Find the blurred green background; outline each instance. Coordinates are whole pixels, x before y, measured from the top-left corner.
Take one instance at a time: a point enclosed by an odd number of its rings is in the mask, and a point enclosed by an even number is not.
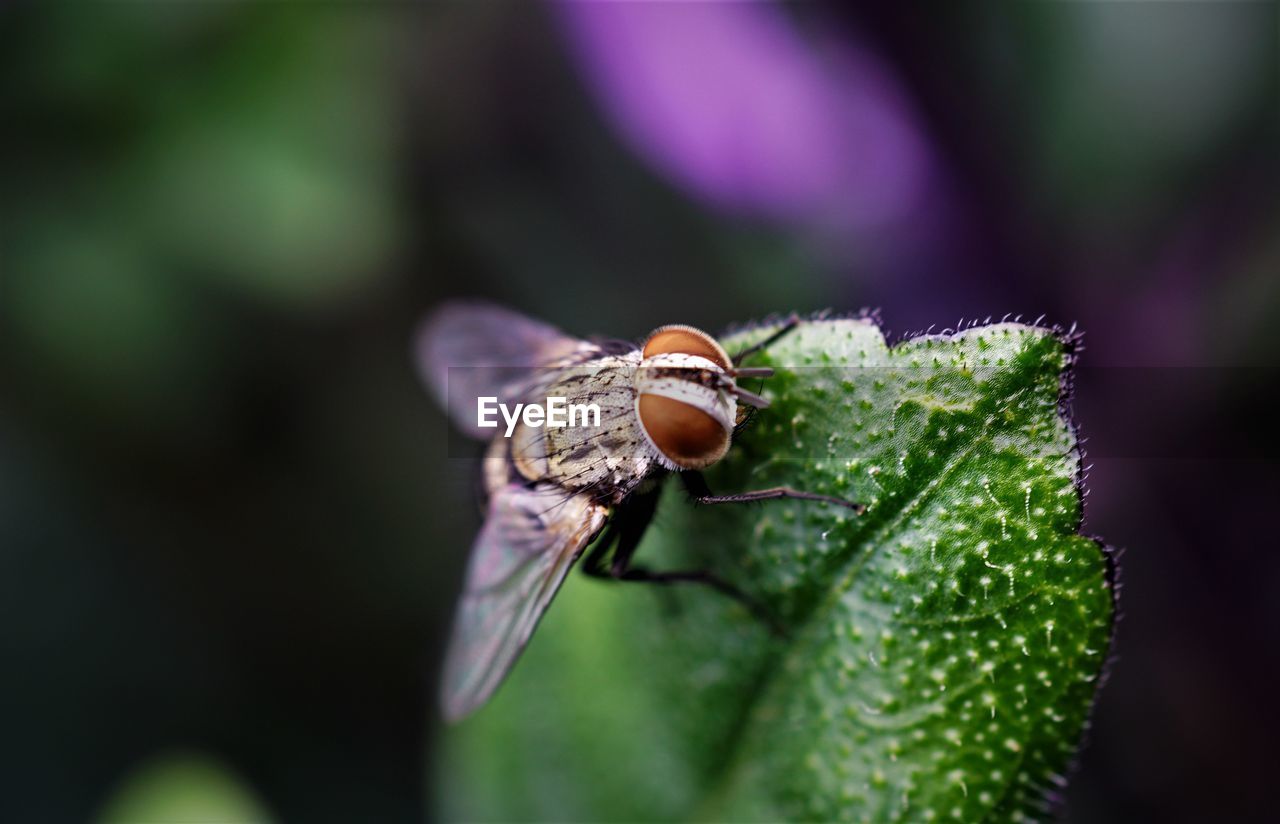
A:
[[[823,4],[697,4],[611,17],[592,3],[138,3],[11,5],[0,10],[0,382],[0,818],[33,821],[127,820],[192,803],[217,815],[289,820],[413,820],[431,816],[437,659],[477,516],[472,466],[446,454],[448,424],[418,383],[409,342],[417,319],[446,296],[484,295],[577,333],[634,337],[676,320],[713,329],[780,311],[879,306],[891,335],[1009,312],[1084,328],[1087,347],[1075,403],[1092,465],[1086,529],[1125,549],[1119,658],[1068,796],[1067,819],[1085,822],[1260,817],[1276,766],[1280,561],[1270,549],[1278,454],[1268,424],[1280,324],[1280,21],[1273,3],[976,3],[849,8]]]

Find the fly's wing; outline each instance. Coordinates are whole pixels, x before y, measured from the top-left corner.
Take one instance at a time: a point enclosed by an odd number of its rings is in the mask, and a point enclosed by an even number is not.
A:
[[[538,381],[541,368],[597,349],[591,344],[568,336],[553,327],[491,304],[472,302],[452,302],[442,306],[425,319],[419,328],[416,341],[416,355],[420,374],[461,430],[475,438],[490,439],[496,430],[477,427],[477,397],[496,397],[501,404],[523,401]]]
[[[531,488],[511,483],[498,490],[490,499],[486,522],[473,547],[464,589],[457,611],[444,669],[441,698],[444,715],[450,721],[458,720],[487,701],[517,659],[574,562],[605,523],[608,508],[593,501],[589,495],[571,493],[548,483]]]

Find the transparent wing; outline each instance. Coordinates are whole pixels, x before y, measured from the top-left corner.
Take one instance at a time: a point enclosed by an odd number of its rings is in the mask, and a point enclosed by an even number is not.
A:
[[[608,509],[586,495],[569,493],[548,483],[531,489],[512,483],[498,490],[491,498],[486,521],[472,549],[466,581],[457,611],[445,664],[441,697],[444,716],[451,721],[462,718],[487,701],[515,662],[576,559],[605,522]]]
[[[473,437],[487,439],[493,436],[494,430],[477,428],[477,397],[492,396],[505,403],[521,401],[536,383],[539,368],[592,349],[592,344],[570,337],[553,327],[491,304],[474,302],[452,302],[442,306],[425,319],[419,328],[416,345],[417,363],[421,376],[448,411],[455,425]]]

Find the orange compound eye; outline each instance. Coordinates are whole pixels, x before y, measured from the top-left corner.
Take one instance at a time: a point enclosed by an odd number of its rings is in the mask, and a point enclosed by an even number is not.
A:
[[[642,427],[655,447],[670,461],[681,469],[700,469],[715,463],[727,452],[730,444],[730,432],[709,414],[689,404],[660,395],[641,393],[638,399],[637,410]]]
[[[723,348],[713,337],[702,331],[692,327],[681,325],[663,326],[652,333],[643,347],[642,355],[646,358],[661,354],[676,353],[700,356],[709,359],[725,369],[730,369],[732,365],[731,360]]]

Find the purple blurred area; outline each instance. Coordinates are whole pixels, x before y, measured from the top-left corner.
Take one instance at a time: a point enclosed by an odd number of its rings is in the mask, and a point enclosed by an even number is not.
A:
[[[1273,399],[1280,372],[1280,17],[1268,3],[699,3],[141,4],[6,7],[0,20],[0,420],[0,730],[0,820],[80,822],[129,805],[136,769],[177,746],[212,755],[282,821],[417,820],[423,815],[438,728],[431,701],[441,645],[477,516],[470,468],[447,457],[447,423],[417,378],[409,344],[420,317],[449,297],[486,297],[575,333],[632,338],[671,321],[715,329],[777,312],[879,307],[891,338],[1013,313],[1085,331],[1073,406],[1090,463],[1085,529],[1122,549],[1122,609],[1116,661],[1067,796],[1067,821],[1271,821],[1279,718],[1280,558],[1273,535],[1280,480]]]
[[[768,3],[559,3],[555,4],[580,73],[623,142],[673,183],[713,208],[794,224],[815,223],[868,230],[912,216],[928,188],[931,160],[928,147],[895,76],[858,39],[822,33],[807,39],[791,20],[785,8]]]

